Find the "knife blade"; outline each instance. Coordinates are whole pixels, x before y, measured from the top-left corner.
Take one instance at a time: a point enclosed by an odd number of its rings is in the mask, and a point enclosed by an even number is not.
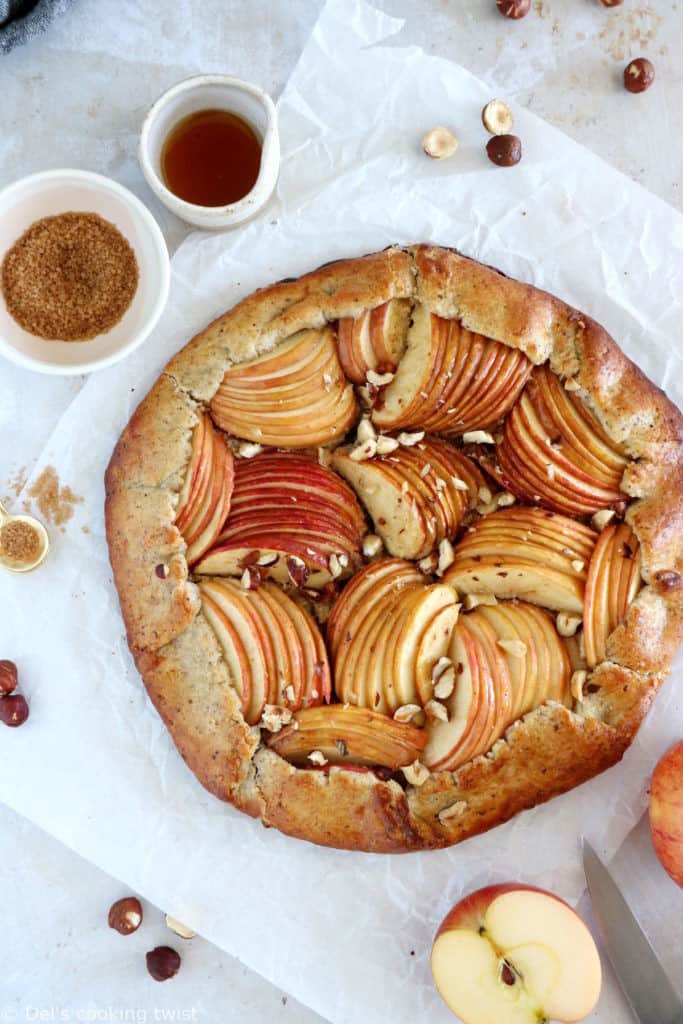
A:
[[[683,1003],[672,986],[650,943],[610,874],[588,842],[584,838],[583,845],[584,870],[595,916],[605,941],[608,954],[623,990],[640,1024],[683,1024]]]

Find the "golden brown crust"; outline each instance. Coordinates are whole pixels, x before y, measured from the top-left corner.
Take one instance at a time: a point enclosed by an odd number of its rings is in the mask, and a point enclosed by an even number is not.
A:
[[[284,832],[326,845],[385,853],[445,846],[501,823],[516,813],[570,789],[620,760],[646,713],[683,635],[683,421],[680,413],[620,350],[602,327],[554,297],[447,249],[424,245],[331,264],[301,278],[258,291],[209,326],[176,355],[124,431],[107,470],[107,535],[129,641],[148,690],[188,765],[210,791]],[[294,332],[380,305],[392,297],[411,298],[444,317],[460,319],[467,328],[524,351],[536,365],[548,360],[559,377],[573,379],[576,392],[632,459],[621,486],[633,500],[626,515],[641,544],[645,585],[607,644],[610,661],[597,666],[574,713],[559,705],[545,705],[514,724],[490,752],[452,773],[433,774],[420,788],[383,780],[371,772],[298,770],[258,744],[258,733],[244,723],[214,636],[199,612],[195,586],[188,580],[183,543],[172,521],[186,466],[197,408],[210,402],[227,366],[267,351]],[[154,572],[159,563],[170,567],[166,579]]]

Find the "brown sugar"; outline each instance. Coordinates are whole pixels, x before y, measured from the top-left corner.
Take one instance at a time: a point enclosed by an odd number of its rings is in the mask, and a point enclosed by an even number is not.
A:
[[[41,219],[32,224],[7,253],[2,263],[0,282],[8,311],[18,324],[33,335],[51,340],[76,341],[88,340],[111,329],[122,317],[130,305],[138,286],[138,267],[135,255],[129,243],[113,224],[91,212],[68,212]]]
[[[67,486],[61,486],[56,470],[51,466],[47,466],[28,490],[28,495],[36,501],[43,519],[61,528],[73,516],[75,504],[81,503],[83,499],[77,495]]]
[[[0,553],[8,560],[19,563],[30,563],[36,560],[41,550],[41,539],[36,530],[27,522],[19,520],[9,522],[0,529]]]

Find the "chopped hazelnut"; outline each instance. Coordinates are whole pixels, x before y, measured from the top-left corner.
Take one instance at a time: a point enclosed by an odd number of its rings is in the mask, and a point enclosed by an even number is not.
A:
[[[415,717],[421,713],[421,707],[416,704],[406,704],[396,709],[393,716],[394,720],[400,723],[410,723]]]
[[[372,558],[380,554],[383,548],[382,538],[374,534],[368,534],[363,538],[362,547],[363,555],[368,558]]]
[[[482,120],[485,128],[490,134],[495,136],[507,134],[511,132],[513,125],[513,116],[511,110],[503,100],[495,99],[488,102],[484,107],[482,113]]]
[[[428,717],[445,722],[449,722],[449,716],[447,708],[437,700],[433,699],[426,702],[424,709]]]
[[[388,372],[381,374],[373,370],[368,370],[366,374],[366,379],[370,385],[377,387],[382,387],[388,385],[394,379],[394,372]]]
[[[458,142],[457,138],[451,130],[443,126],[437,126],[426,133],[422,140],[422,146],[425,153],[433,159],[443,159],[452,156],[456,151],[458,146]]]
[[[174,932],[179,937],[186,940],[192,939],[196,936],[196,932],[186,926],[170,915],[166,914],[165,917],[165,922],[168,928]]]
[[[559,612],[556,617],[556,628],[559,635],[565,637],[571,637],[575,635],[582,620],[582,616],[565,612]]]
[[[420,786],[424,784],[429,777],[430,772],[419,760],[415,760],[412,764],[401,769],[407,782],[411,785]]]
[[[470,443],[493,444],[495,443],[493,436],[488,432],[482,430],[466,431],[462,437],[463,442],[467,444]]]
[[[438,816],[439,821],[443,822],[451,818],[458,817],[462,815],[467,808],[467,803],[464,801],[458,801],[440,810]]]
[[[359,422],[356,435],[356,442],[359,444],[371,440],[375,440],[377,436],[373,423],[366,415]]]
[[[438,561],[436,571],[440,577],[455,561],[455,552],[452,544],[448,539],[444,539],[439,543],[438,556]]]
[[[313,750],[308,756],[308,760],[313,764],[321,767],[327,765],[328,761],[322,752],[318,750]]]
[[[381,435],[377,438],[376,447],[377,455],[384,455],[389,454],[394,451],[399,447],[399,441],[395,438],[385,435]]]
[[[288,708],[277,705],[266,704],[264,708],[260,723],[261,727],[272,733],[278,732],[292,721],[292,711]]]
[[[350,451],[349,456],[353,461],[359,462],[368,460],[374,457],[377,451],[377,442],[371,439],[357,446]]]
[[[423,431],[417,431],[415,432],[403,432],[399,433],[398,438],[399,444],[407,447],[411,447],[417,444],[423,440],[425,432]]]
[[[615,514],[614,510],[610,509],[601,509],[592,516],[591,522],[593,527],[600,533],[611,521],[614,518]]]
[[[260,444],[252,442],[243,441],[237,446],[236,453],[239,458],[244,458],[249,459],[254,457],[262,452],[263,448]]]

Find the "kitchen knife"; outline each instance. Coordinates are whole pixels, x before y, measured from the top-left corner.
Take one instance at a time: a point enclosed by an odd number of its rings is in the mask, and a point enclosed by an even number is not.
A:
[[[623,990],[640,1024],[683,1024],[683,1002],[677,994],[659,962],[651,945],[610,874],[588,842],[584,839],[583,846],[584,869],[594,913],[605,941],[608,954]]]

